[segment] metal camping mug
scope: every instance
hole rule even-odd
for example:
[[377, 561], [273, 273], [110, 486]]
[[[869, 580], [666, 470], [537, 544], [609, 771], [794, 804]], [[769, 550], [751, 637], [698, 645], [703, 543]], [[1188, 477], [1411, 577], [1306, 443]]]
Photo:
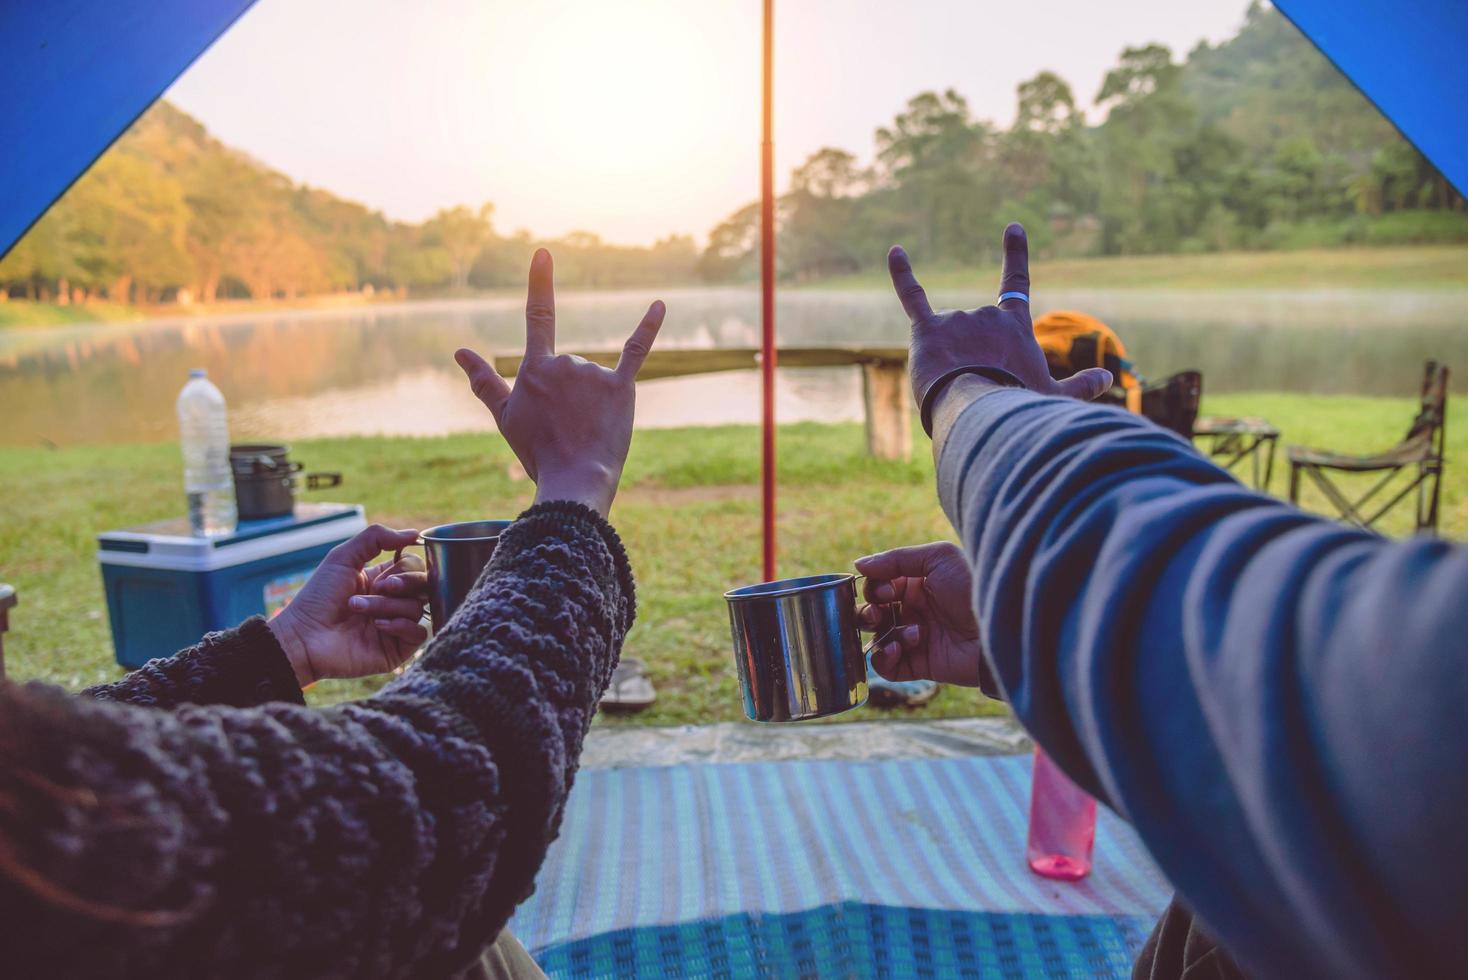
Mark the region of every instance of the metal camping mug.
[[866, 655], [890, 635], [890, 631], [864, 650], [857, 621], [856, 575], [849, 574], [825, 574], [747, 586], [726, 592], [737, 669], [747, 718], [763, 722], [792, 722], [828, 716], [863, 705], [867, 698]]
[[[418, 543], [424, 547], [429, 587], [431, 619], [435, 633], [444, 627], [462, 603], [491, 559], [500, 537], [514, 522], [509, 520], [487, 520], [439, 525], [420, 532]], [[400, 557], [404, 549], [399, 548], [395, 560]]]

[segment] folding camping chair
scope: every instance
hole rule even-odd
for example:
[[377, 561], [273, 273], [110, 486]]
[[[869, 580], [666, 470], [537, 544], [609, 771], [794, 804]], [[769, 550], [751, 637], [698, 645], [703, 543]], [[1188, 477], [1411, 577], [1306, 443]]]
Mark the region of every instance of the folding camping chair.
[[1144, 387], [1141, 394], [1140, 414], [1157, 424], [1169, 429], [1188, 439], [1192, 439], [1194, 426], [1198, 416], [1201, 398], [1202, 377], [1200, 372], [1191, 370], [1176, 373], [1161, 381]]
[[[1444, 463], [1445, 413], [1449, 369], [1435, 361], [1428, 361], [1425, 368], [1419, 412], [1403, 440], [1389, 450], [1373, 456], [1350, 456], [1312, 448], [1289, 446], [1286, 453], [1291, 466], [1290, 501], [1298, 503], [1301, 472], [1307, 474], [1340, 513], [1342, 519], [1363, 528], [1368, 528], [1416, 489], [1416, 530], [1437, 532], [1441, 473]], [[1352, 502], [1326, 475], [1329, 470], [1351, 473], [1384, 473], [1363, 496]], [[1414, 477], [1385, 504], [1369, 516], [1365, 516], [1365, 506], [1393, 480], [1399, 471], [1416, 467]]]

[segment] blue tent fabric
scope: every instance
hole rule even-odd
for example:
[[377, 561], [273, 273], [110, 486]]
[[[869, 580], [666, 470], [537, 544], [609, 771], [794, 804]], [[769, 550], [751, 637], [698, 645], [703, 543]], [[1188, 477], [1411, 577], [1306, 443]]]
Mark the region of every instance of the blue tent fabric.
[[864, 980], [903, 980], [909, 978], [992, 980], [1129, 977], [1134, 959], [1154, 924], [1146, 918], [982, 913], [847, 903], [780, 915], [739, 914], [696, 922], [625, 929], [537, 950], [533, 958], [550, 978], [633, 978], [840, 977]]
[[0, 0], [0, 92], [5, 93], [5, 140], [0, 145], [0, 256], [4, 253], [91, 164], [254, 0]]
[[1172, 891], [1129, 826], [1103, 807], [1098, 814], [1093, 873], [1076, 884], [1051, 881], [1029, 872], [1025, 858], [1031, 761], [1027, 755], [871, 761], [810, 760], [582, 770], [569, 799], [560, 834], [537, 878], [536, 891], [516, 912], [510, 927], [550, 976], [791, 976], [1129, 976], [1132, 961]]
[[1276, 0], [1276, 7], [1319, 48], [1442, 173], [1460, 193], [1468, 194], [1468, 0], [1413, 0], [1404, 3], [1381, 0]]

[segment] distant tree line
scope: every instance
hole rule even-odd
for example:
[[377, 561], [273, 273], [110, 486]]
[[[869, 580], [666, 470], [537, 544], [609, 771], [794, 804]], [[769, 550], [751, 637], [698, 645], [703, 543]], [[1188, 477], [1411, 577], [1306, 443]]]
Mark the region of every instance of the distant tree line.
[[550, 241], [533, 240], [525, 231], [506, 237], [495, 232], [492, 206], [445, 208], [421, 225], [390, 221], [380, 213], [322, 190], [300, 185], [210, 137], [201, 124], [165, 101], [154, 106], [43, 216], [0, 263], [0, 294], [68, 302], [104, 297], [115, 302], [150, 303], [186, 299], [207, 303], [226, 298], [276, 299], [360, 289], [447, 292], [523, 284], [525, 260], [536, 245], [548, 245], [556, 253], [558, 281], [573, 286], [600, 287], [693, 280], [700, 252], [688, 236], [672, 236], [649, 247], [615, 246], [583, 231]]
[[[1109, 255], [1468, 240], [1468, 204], [1279, 13], [1254, 4], [1239, 35], [1215, 47], [1200, 43], [1181, 63], [1157, 43], [1125, 50], [1093, 99], [1105, 120], [1091, 126], [1069, 85], [1056, 72], [1044, 71], [1018, 86], [1016, 120], [1006, 129], [974, 117], [957, 91], [919, 93], [876, 137], [869, 165], [844, 149], [822, 148], [794, 170], [777, 213], [779, 271], [787, 279], [807, 280], [860, 271], [880, 263], [888, 244], [901, 241], [927, 261], [971, 264], [993, 260], [999, 224], [1021, 219], [1041, 255]], [[140, 119], [0, 262], [0, 296], [149, 303], [169, 300], [272, 299], [359, 289], [446, 293], [521, 284], [526, 254], [541, 243], [556, 252], [558, 282], [585, 287], [751, 279], [757, 274], [758, 206], [746, 205], [714, 228], [702, 252], [684, 235], [646, 247], [615, 246], [581, 231], [550, 242], [495, 231], [492, 206], [447, 208], [419, 225], [391, 221], [375, 210], [293, 182], [212, 138], [196, 120], [161, 102]]]
[[[965, 99], [955, 91], [921, 93], [875, 135], [875, 157], [869, 166], [844, 149], [822, 148], [793, 171], [788, 192], [779, 200], [777, 257], [782, 277], [804, 280], [857, 271], [880, 264], [890, 243], [902, 242], [925, 260], [969, 264], [994, 260], [1001, 223], [1025, 221], [1034, 248], [1051, 255], [1110, 255], [1468, 240], [1468, 209], [1463, 198], [1320, 53], [1274, 10], [1255, 3], [1238, 36], [1216, 46], [1201, 43], [1180, 63], [1165, 46], [1154, 44], [1125, 50], [1093, 99], [1106, 118], [1089, 126], [1069, 84], [1049, 70], [1018, 85], [1016, 119], [1006, 130], [973, 118]], [[713, 229], [698, 268], [703, 278], [715, 281], [753, 278], [757, 273], [758, 206], [750, 203]]]

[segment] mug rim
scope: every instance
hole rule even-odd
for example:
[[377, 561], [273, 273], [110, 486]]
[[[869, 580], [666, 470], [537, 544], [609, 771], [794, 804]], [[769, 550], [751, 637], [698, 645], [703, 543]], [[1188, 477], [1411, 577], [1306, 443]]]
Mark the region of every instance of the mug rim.
[[[443, 523], [419, 532], [419, 538], [424, 541], [485, 541], [496, 540], [515, 523], [515, 521], [497, 519]], [[461, 535], [446, 535], [439, 533], [456, 528], [491, 527], [497, 528], [491, 533], [473, 533]]]
[[855, 581], [856, 575], [852, 573], [821, 573], [814, 575], [778, 580], [739, 587], [725, 592], [723, 597], [730, 602], [735, 602], [782, 597], [826, 588], [844, 581]]

